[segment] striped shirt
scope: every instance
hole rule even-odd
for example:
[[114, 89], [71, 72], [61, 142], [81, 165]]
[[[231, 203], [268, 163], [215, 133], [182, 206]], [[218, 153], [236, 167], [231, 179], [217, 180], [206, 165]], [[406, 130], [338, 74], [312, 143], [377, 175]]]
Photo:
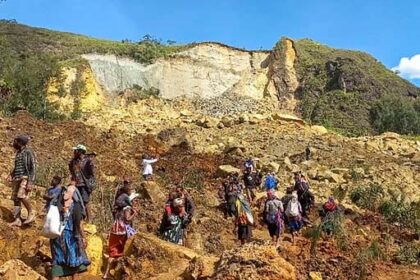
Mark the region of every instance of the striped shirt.
[[19, 179], [23, 177], [27, 177], [30, 182], [34, 182], [35, 178], [35, 172], [36, 168], [35, 157], [33, 152], [30, 148], [24, 147], [24, 148], [16, 153], [15, 162], [14, 168], [12, 172], [12, 175], [14, 179]]

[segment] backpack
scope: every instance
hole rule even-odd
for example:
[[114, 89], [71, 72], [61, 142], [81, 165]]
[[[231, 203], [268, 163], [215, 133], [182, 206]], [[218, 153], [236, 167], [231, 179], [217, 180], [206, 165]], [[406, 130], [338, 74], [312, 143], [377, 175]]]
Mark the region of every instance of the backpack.
[[275, 188], [277, 184], [276, 179], [272, 176], [267, 176], [265, 182], [265, 187], [268, 189], [273, 189]]
[[[273, 212], [275, 213], [266, 212], [265, 217], [265, 222], [269, 224], [275, 224], [279, 222], [282, 218], [283, 213], [282, 212], [280, 208], [278, 206], [277, 211]], [[273, 206], [276, 207], [276, 206], [273, 202], [274, 201], [267, 200], [265, 206], [265, 211], [267, 208], [267, 204], [271, 202], [273, 203]]]

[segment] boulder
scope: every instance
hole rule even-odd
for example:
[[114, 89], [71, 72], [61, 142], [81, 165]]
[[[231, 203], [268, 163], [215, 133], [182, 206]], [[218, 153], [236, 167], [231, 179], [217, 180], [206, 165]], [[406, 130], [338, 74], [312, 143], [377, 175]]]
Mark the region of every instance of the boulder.
[[47, 280], [47, 279], [35, 271], [30, 267], [25, 264], [25, 263], [18, 259], [13, 259], [4, 263], [0, 268], [0, 279], [5, 280]]
[[280, 113], [276, 113], [272, 115], [272, 118], [275, 120], [280, 120], [288, 122], [293, 122], [304, 125], [305, 124], [304, 120], [296, 116], [292, 115], [284, 114]]
[[161, 205], [165, 202], [167, 197], [166, 196], [161, 188], [156, 182], [152, 181], [146, 181], [142, 182], [138, 191], [142, 198], [150, 200], [152, 203], [156, 204]]
[[310, 272], [309, 275], [309, 279], [312, 280], [322, 280], [322, 273], [320, 272]]
[[249, 122], [249, 116], [244, 114], [245, 115], [241, 115], [238, 120], [239, 122], [239, 123], [243, 124], [241, 123], [245, 123]]
[[256, 280], [269, 279], [296, 280], [296, 274], [295, 269], [292, 264], [291, 264], [281, 257], [275, 248], [268, 241], [263, 243], [250, 243], [224, 252], [220, 259], [213, 279], [219, 280], [230, 279], [252, 279]]
[[278, 172], [280, 168], [280, 164], [279, 164], [275, 162], [271, 162], [267, 164], [266, 168], [263, 168], [270, 172], [278, 173], [276, 172]]
[[96, 226], [92, 224], [84, 224], [84, 230], [87, 236], [87, 244], [86, 252], [88, 256], [91, 263], [88, 269], [88, 274], [94, 276], [102, 276], [103, 274], [101, 270], [103, 263], [103, 244], [102, 239], [98, 235]]
[[240, 173], [242, 171], [238, 168], [234, 167], [230, 165], [222, 165], [218, 167], [217, 174], [220, 177], [225, 177], [232, 173], [232, 172], [236, 172]]
[[328, 130], [323, 126], [317, 125], [313, 125], [312, 127], [311, 125], [311, 130], [320, 135], [327, 134], [328, 132]]
[[223, 117], [221, 121], [221, 123], [222, 123], [224, 127], [228, 128], [234, 125], [235, 123], [234, 119], [227, 117]]

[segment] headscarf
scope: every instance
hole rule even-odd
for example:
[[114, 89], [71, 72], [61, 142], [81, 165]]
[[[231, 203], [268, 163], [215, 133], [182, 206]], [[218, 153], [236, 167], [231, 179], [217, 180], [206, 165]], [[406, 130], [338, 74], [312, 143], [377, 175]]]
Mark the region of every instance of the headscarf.
[[131, 193], [129, 197], [130, 203], [132, 203], [134, 199], [138, 198], [141, 196], [137, 193], [132, 193], [132, 195]]
[[184, 202], [185, 201], [181, 198], [177, 198], [173, 200], [173, 207], [176, 207], [183, 206]]
[[297, 192], [294, 191], [292, 194], [292, 198], [289, 202], [287, 206], [286, 213], [287, 216], [292, 217], [298, 217], [301, 211], [300, 204], [298, 201], [298, 197]]

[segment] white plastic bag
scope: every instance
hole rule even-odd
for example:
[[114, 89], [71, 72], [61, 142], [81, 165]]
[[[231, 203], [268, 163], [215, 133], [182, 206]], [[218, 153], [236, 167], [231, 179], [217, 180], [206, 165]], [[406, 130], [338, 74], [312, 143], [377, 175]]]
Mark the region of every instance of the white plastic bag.
[[43, 228], [41, 234], [46, 237], [50, 239], [54, 239], [61, 236], [65, 226], [65, 224], [60, 222], [60, 215], [58, 207], [54, 205], [50, 205], [47, 215], [45, 219]]

